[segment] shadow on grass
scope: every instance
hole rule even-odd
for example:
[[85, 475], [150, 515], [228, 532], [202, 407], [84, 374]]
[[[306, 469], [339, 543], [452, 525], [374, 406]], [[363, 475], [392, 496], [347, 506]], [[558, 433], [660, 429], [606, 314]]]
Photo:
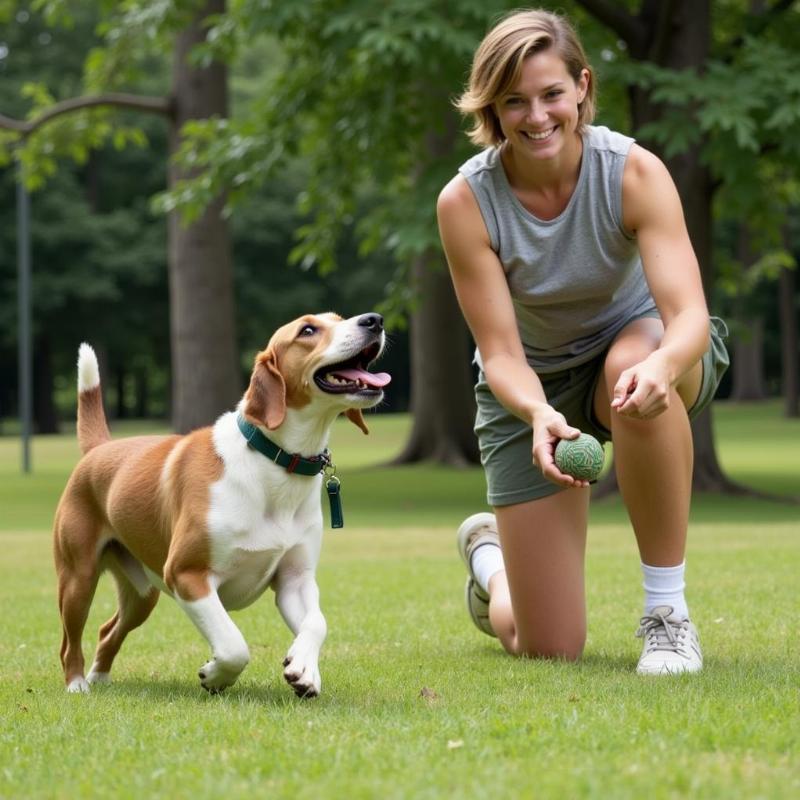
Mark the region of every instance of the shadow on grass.
[[211, 694], [197, 684], [191, 681], [144, 678], [140, 679], [123, 678], [113, 680], [107, 684], [94, 685], [91, 691], [92, 695], [108, 694], [157, 703], [177, 700], [193, 702], [197, 704], [221, 703], [225, 705], [233, 705], [253, 703], [281, 708], [297, 703], [309, 702], [296, 696], [287, 684], [270, 684], [256, 685], [247, 683], [230, 687], [218, 694]]
[[588, 651], [577, 661], [572, 662], [565, 659], [553, 658], [533, 658], [512, 656], [505, 652], [499, 643], [487, 643], [475, 648], [475, 655], [484, 658], [492, 658], [500, 664], [511, 662], [526, 664], [533, 666], [540, 665], [583, 673], [593, 671], [603, 675], [631, 673], [635, 670], [638, 660], [638, 648], [635, 654], [612, 654]]

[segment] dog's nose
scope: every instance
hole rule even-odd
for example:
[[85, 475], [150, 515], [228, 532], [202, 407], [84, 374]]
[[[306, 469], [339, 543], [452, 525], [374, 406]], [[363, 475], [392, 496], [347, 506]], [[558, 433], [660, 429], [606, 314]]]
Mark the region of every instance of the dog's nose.
[[383, 330], [383, 317], [376, 313], [370, 313], [359, 316], [357, 324], [361, 327], [364, 327], [371, 331], [376, 333]]

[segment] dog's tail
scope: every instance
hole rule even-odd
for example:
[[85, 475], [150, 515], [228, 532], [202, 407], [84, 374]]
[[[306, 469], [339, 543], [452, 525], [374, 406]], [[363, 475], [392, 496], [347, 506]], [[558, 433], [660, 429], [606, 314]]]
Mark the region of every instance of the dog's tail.
[[83, 343], [79, 347], [78, 366], [78, 396], [77, 431], [79, 446], [84, 454], [96, 446], [103, 443], [111, 438], [103, 406], [98, 363], [94, 350], [90, 345]]

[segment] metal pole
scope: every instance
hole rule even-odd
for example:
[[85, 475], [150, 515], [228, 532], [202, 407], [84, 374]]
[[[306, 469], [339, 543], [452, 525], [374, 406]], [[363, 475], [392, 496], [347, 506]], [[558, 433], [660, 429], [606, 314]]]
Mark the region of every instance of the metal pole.
[[21, 423], [22, 469], [25, 474], [31, 471], [30, 445], [32, 428], [32, 360], [31, 331], [31, 254], [30, 231], [30, 198], [24, 183], [22, 165], [18, 162], [17, 189], [17, 240], [18, 262], [18, 343], [19, 411]]

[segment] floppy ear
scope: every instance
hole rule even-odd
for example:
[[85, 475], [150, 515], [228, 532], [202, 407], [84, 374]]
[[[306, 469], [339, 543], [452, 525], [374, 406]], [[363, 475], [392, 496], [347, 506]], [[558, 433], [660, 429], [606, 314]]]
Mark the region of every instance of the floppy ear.
[[346, 417], [362, 430], [364, 434], [368, 434], [369, 430], [364, 420], [362, 413], [360, 409], [347, 409], [344, 413]]
[[252, 422], [265, 426], [270, 430], [277, 428], [283, 423], [286, 411], [286, 389], [285, 382], [277, 366], [277, 360], [273, 350], [268, 350], [258, 355], [249, 386], [245, 395], [244, 415]]

